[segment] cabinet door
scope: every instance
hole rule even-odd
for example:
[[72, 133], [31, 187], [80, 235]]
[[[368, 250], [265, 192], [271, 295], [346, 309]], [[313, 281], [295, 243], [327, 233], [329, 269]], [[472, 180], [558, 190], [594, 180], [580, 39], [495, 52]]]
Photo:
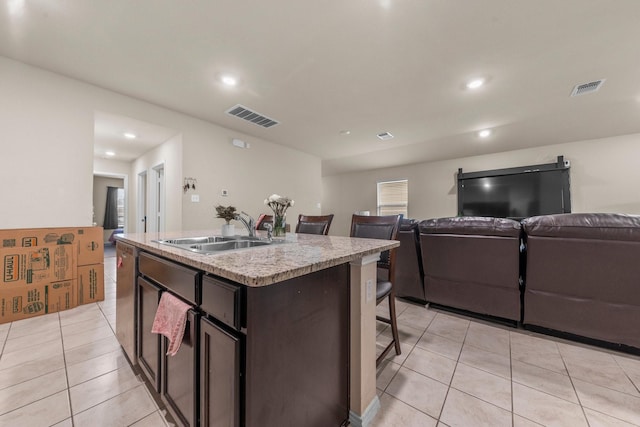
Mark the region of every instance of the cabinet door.
[[175, 420], [180, 426], [191, 427], [196, 426], [197, 414], [196, 410], [197, 394], [197, 373], [196, 369], [198, 354], [196, 348], [199, 317], [195, 311], [189, 310], [187, 314], [187, 323], [182, 342], [178, 351], [174, 356], [166, 355], [170, 340], [162, 336], [162, 371], [161, 396]]
[[240, 342], [238, 338], [226, 332], [208, 320], [203, 318], [201, 324], [200, 344], [201, 380], [200, 410], [202, 427], [239, 427], [239, 394], [240, 372], [239, 364]]
[[155, 285], [140, 277], [138, 279], [138, 362], [142, 370], [157, 392], [160, 390], [160, 347], [161, 343], [159, 334], [151, 333], [153, 323], [160, 299], [161, 289]]

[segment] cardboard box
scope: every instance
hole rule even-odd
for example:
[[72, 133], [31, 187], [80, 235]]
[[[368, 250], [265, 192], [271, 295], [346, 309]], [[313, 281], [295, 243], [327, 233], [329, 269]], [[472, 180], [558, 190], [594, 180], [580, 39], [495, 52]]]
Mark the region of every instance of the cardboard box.
[[2, 277], [0, 281], [0, 287], [9, 286], [50, 283], [77, 278], [76, 260], [77, 244], [67, 245], [54, 245], [30, 247], [0, 248], [0, 254]]
[[104, 300], [104, 263], [85, 266], [79, 266], [77, 269], [78, 284], [77, 289], [77, 304], [80, 305]]
[[60, 227], [55, 228], [15, 229], [8, 229], [0, 230], [0, 248], [29, 247], [48, 245], [60, 245], [77, 243], [77, 265], [81, 266], [95, 264], [103, 262], [104, 256], [104, 239], [102, 227]]
[[23, 285], [4, 287], [0, 287], [0, 324], [70, 309], [76, 306], [76, 280], [67, 280], [58, 282], [33, 285]]

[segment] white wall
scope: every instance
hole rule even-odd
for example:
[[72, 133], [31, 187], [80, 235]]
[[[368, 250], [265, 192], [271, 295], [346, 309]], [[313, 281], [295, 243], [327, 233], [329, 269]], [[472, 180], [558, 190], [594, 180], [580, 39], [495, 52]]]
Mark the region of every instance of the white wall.
[[0, 57], [0, 128], [2, 132], [0, 163], [0, 192], [2, 199], [0, 206], [0, 228], [42, 227], [51, 226], [88, 226], [92, 224], [93, 148], [93, 110], [87, 107], [86, 94], [78, 92], [74, 81], [34, 69]]
[[[165, 214], [164, 231], [175, 230], [180, 230], [182, 226], [181, 188], [182, 176], [182, 135], [176, 135], [158, 147], [146, 153], [132, 163], [132, 177], [129, 181], [129, 224], [137, 224], [136, 213], [139, 201], [136, 196], [138, 183], [137, 178], [140, 173], [147, 172], [147, 202], [148, 230], [156, 230], [156, 222], [152, 215], [156, 201], [153, 194], [156, 194], [154, 177], [154, 168], [161, 166], [164, 170], [164, 182]], [[129, 231], [134, 232], [136, 227], [130, 227]]]
[[[128, 190], [129, 221], [135, 218], [135, 192], [138, 170], [161, 158], [167, 162], [165, 169], [167, 181], [167, 229], [209, 229], [222, 225], [222, 220], [215, 219], [214, 208], [218, 203], [231, 204], [256, 216], [266, 210], [261, 201], [273, 192], [295, 198], [296, 204], [289, 212], [289, 221], [294, 223], [298, 213], [318, 214], [322, 193], [320, 159], [312, 156], [141, 101], [0, 57], [0, 127], [3, 132], [0, 161], [0, 192], [4, 199], [0, 206], [0, 228], [63, 226], [88, 226], [92, 224], [92, 192], [93, 172], [122, 174], [121, 166], [93, 160], [94, 111], [101, 111], [125, 116], [175, 129], [181, 135], [182, 153], [173, 150], [178, 146], [169, 144], [169, 153], [162, 153], [162, 149], [145, 155], [129, 169]], [[191, 203], [191, 193], [182, 194], [183, 176], [198, 178], [199, 203]], [[239, 150], [230, 145], [232, 138], [239, 138], [252, 144], [250, 150]], [[230, 197], [221, 198], [218, 191], [223, 188], [229, 190]]]
[[336, 214], [329, 234], [348, 235], [352, 212], [359, 210], [369, 210], [376, 213], [376, 182], [399, 179], [409, 179], [409, 208], [408, 217], [419, 219], [453, 216], [457, 214], [457, 187], [456, 174], [459, 168], [463, 168], [463, 172], [469, 172], [555, 162], [558, 155], [562, 155], [572, 163], [570, 172], [572, 212], [611, 212], [640, 214], [640, 168], [637, 163], [640, 158], [640, 134], [622, 136], [554, 145], [480, 156], [376, 170], [359, 173], [323, 177], [323, 212]]

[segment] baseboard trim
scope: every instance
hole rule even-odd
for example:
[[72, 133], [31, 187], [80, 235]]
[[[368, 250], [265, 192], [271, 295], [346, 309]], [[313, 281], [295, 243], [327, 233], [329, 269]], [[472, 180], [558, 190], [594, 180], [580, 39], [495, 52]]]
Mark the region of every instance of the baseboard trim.
[[378, 396], [376, 395], [365, 410], [362, 415], [356, 414], [352, 411], [349, 412], [349, 419], [351, 427], [366, 427], [370, 425], [381, 406]]

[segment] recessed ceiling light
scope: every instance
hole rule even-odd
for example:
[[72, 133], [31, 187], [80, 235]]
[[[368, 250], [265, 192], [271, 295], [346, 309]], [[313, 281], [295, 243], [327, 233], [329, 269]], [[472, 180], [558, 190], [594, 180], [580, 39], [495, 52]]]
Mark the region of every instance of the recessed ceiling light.
[[124, 137], [128, 139], [133, 139], [137, 138], [137, 135], [133, 133], [129, 132], [127, 132], [123, 134]]
[[351, 131], [349, 130], [342, 130], [338, 133], [341, 135], [350, 135]]
[[490, 129], [485, 129], [478, 132], [478, 136], [481, 138], [486, 138], [490, 136], [492, 132]]
[[394, 138], [394, 136], [388, 132], [384, 132], [377, 134], [377, 137], [382, 140], [388, 140]]
[[110, 156], [110, 157], [115, 156], [115, 152], [111, 151], [107, 151], [106, 153], [105, 151], [105, 155]]
[[220, 78], [221, 80], [221, 82], [227, 86], [228, 86], [232, 87], [237, 85], [238, 81], [236, 77], [229, 75], [224, 75]]
[[486, 81], [482, 78], [478, 78], [470, 81], [466, 84], [466, 87], [469, 89], [476, 89], [482, 86], [485, 82]]

